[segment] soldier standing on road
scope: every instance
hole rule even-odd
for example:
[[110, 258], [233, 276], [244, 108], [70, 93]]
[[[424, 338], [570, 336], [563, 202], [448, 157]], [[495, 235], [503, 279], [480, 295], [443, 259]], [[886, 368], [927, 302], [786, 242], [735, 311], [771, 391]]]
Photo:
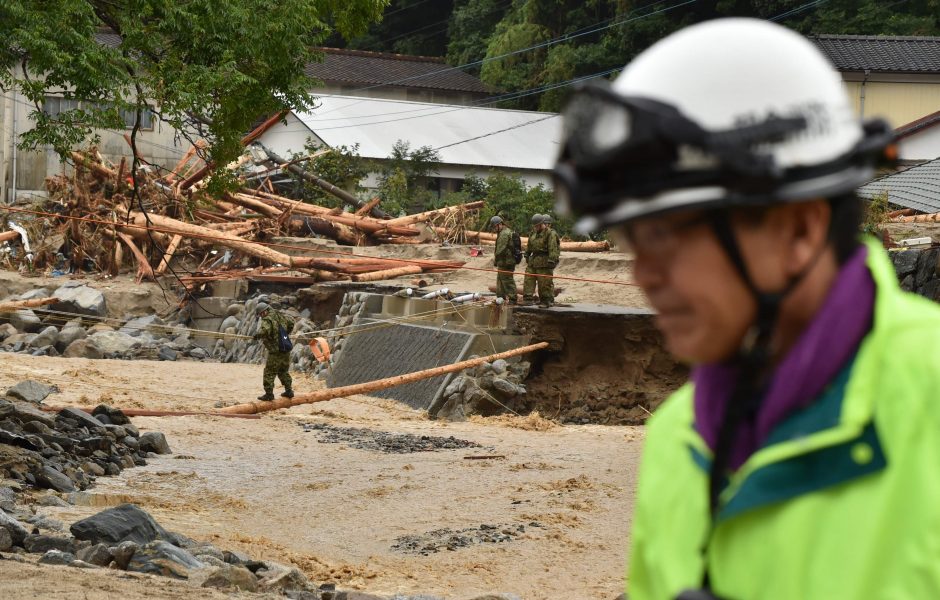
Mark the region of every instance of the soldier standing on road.
[[258, 330], [252, 338], [261, 340], [267, 352], [267, 357], [263, 374], [263, 382], [264, 394], [258, 397], [258, 400], [271, 401], [275, 399], [273, 393], [275, 377], [279, 379], [286, 389], [280, 396], [288, 398], [295, 397], [292, 388], [292, 379], [289, 373], [290, 359], [290, 351], [281, 351], [279, 341], [279, 328], [282, 327], [288, 334], [292, 331], [294, 324], [293, 320], [278, 311], [271, 308], [267, 303], [262, 302], [257, 305], [257, 313], [262, 317]]
[[493, 216], [490, 221], [490, 227], [497, 232], [497, 236], [494, 260], [494, 266], [501, 271], [509, 271], [497, 273], [496, 295], [510, 304], [515, 304], [517, 297], [516, 287], [513, 275], [516, 265], [512, 241], [513, 233], [500, 216]]
[[532, 232], [531, 230], [526, 247], [525, 255], [526, 265], [523, 289], [523, 303], [527, 305], [535, 304], [535, 292], [537, 284], [537, 277], [533, 276], [534, 272], [532, 264], [532, 249], [538, 245], [536, 238], [541, 234], [542, 230], [540, 226], [544, 215], [537, 213], [531, 217]]
[[551, 215], [540, 215], [539, 222], [536, 226], [537, 234], [529, 238], [527, 249], [527, 273], [531, 272], [535, 276], [527, 276], [524, 286], [524, 297], [531, 301], [533, 289], [537, 283], [540, 306], [546, 308], [551, 307], [554, 303], [554, 297], [553, 272], [558, 263], [560, 256], [560, 241], [556, 232], [551, 228], [552, 220]]

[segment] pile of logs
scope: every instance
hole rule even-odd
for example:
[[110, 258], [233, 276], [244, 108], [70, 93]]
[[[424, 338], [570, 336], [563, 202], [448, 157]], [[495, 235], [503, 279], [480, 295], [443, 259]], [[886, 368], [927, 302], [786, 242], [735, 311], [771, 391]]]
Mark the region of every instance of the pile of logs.
[[886, 215], [890, 222], [901, 223], [936, 223], [940, 224], [940, 213], [916, 214], [913, 209], [908, 208], [890, 212]]
[[[272, 237], [327, 237], [343, 245], [415, 244], [427, 241], [495, 245], [496, 234], [471, 230], [468, 225], [476, 222], [482, 201], [392, 218], [381, 209], [379, 199], [361, 200], [298, 165], [301, 160], [287, 161], [256, 142], [257, 138], [280, 118], [276, 114], [243, 138], [247, 152], [236, 161], [223, 167], [240, 182], [233, 191], [215, 195], [207, 192], [208, 177], [219, 169], [202, 158], [203, 143], [193, 146], [171, 171], [161, 172], [147, 165], [133, 173], [127, 158], [113, 166], [94, 149], [71, 152], [74, 173], [47, 178], [48, 199], [33, 208], [33, 216], [18, 221], [28, 229], [34, 269], [95, 271], [114, 276], [126, 268], [136, 269], [137, 280], [156, 279], [170, 270], [172, 261], [184, 262], [188, 275], [179, 278], [188, 288], [214, 279], [297, 273], [323, 280], [374, 281], [462, 267], [462, 262], [336, 256], [327, 249], [318, 250], [324, 257], [294, 256], [290, 245], [271, 243]], [[280, 195], [269, 174], [288, 172], [338, 198], [344, 208], [329, 208]], [[607, 242], [562, 242], [562, 251], [597, 251], [609, 250]], [[0, 232], [0, 244], [20, 238], [18, 231]]]

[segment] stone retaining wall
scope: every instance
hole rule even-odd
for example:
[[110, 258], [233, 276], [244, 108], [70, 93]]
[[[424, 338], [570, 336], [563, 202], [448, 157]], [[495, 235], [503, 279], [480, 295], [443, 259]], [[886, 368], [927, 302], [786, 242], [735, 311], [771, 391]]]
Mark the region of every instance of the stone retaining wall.
[[940, 248], [929, 248], [927, 249], [914, 249], [895, 251], [889, 253], [902, 288], [913, 292], [935, 301], [940, 301]]

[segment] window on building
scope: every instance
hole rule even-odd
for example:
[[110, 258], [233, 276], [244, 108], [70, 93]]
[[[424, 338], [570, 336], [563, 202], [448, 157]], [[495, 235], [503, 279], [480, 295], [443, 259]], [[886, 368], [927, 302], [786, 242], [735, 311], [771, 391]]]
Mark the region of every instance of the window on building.
[[[103, 107], [107, 105], [96, 104], [81, 100], [53, 96], [47, 96], [44, 101], [43, 106], [43, 112], [54, 117], [62, 113], [72, 110], [83, 108], [90, 108], [94, 106]], [[154, 115], [149, 105], [141, 112], [141, 129], [148, 130], [152, 130], [154, 126]], [[133, 128], [136, 117], [136, 110], [121, 110], [120, 114], [127, 129]]]

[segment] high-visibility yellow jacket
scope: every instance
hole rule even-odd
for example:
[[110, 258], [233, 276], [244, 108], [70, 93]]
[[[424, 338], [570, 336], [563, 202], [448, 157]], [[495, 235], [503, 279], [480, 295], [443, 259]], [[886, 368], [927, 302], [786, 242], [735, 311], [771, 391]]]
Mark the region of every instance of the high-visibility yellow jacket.
[[[712, 589], [719, 597], [734, 600], [864, 600], [940, 598], [940, 306], [900, 290], [893, 269], [883, 249], [869, 241], [868, 265], [877, 286], [873, 327], [859, 347], [855, 358], [810, 407], [792, 415], [776, 427], [768, 441], [731, 476], [707, 554]], [[629, 600], [671, 600], [682, 590], [701, 586], [704, 559], [701, 550], [709, 524], [707, 492], [711, 452], [693, 427], [693, 389], [688, 384], [675, 393], [650, 420], [635, 505], [628, 584]]]

